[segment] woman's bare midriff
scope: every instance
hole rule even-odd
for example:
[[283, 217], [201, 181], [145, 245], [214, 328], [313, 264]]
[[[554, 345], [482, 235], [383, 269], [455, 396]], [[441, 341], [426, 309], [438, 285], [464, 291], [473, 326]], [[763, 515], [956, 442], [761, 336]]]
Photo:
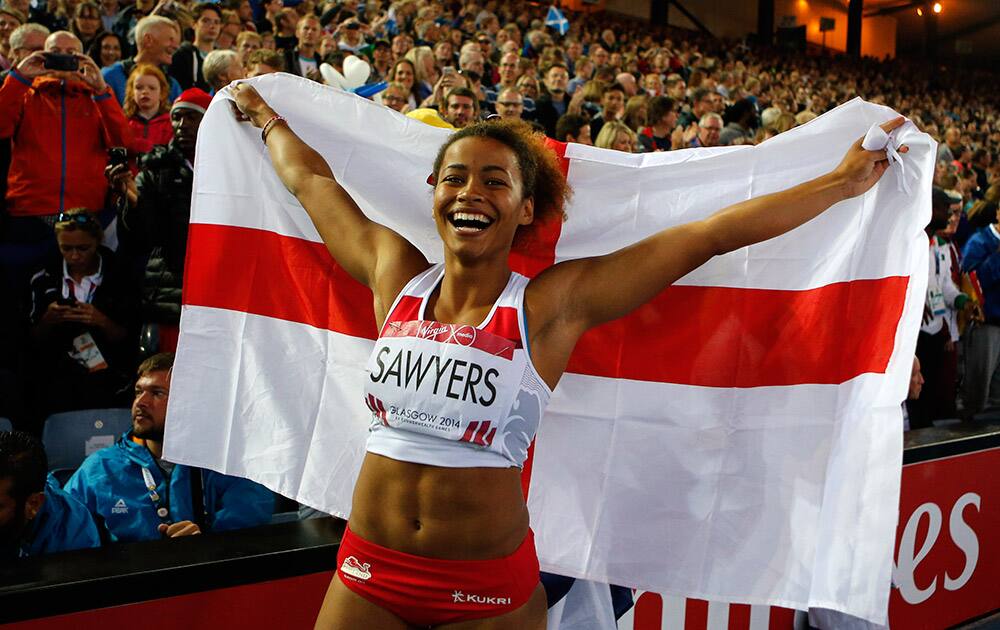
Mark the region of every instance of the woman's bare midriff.
[[354, 491], [350, 528], [355, 534], [371, 542], [400, 552], [440, 559], [471, 560], [500, 558], [511, 554], [520, 546], [528, 532], [529, 519], [522, 493], [519, 468], [445, 468], [402, 462], [368, 452]]

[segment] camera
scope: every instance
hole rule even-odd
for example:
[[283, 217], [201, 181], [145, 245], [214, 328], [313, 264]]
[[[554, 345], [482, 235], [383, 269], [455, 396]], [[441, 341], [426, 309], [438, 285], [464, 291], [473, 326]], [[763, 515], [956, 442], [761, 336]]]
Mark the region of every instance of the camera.
[[113, 147], [108, 150], [108, 166], [111, 167], [127, 164], [128, 158], [126, 149], [122, 147]]
[[44, 53], [45, 58], [43, 66], [46, 69], [61, 71], [75, 71], [79, 70], [79, 60], [74, 54]]

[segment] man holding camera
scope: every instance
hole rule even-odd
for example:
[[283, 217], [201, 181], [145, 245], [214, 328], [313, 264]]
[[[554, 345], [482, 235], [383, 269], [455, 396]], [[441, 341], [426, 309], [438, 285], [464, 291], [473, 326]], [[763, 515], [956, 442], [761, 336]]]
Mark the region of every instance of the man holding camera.
[[12, 138], [12, 152], [6, 199], [8, 211], [12, 218], [51, 217], [73, 207], [102, 208], [104, 204], [107, 187], [102, 180], [109, 147], [127, 145], [131, 135], [123, 113], [93, 60], [82, 53], [82, 44], [76, 36], [66, 31], [59, 31], [47, 36], [43, 52], [30, 54], [12, 70], [0, 88], [0, 138]]
[[136, 179], [132, 178], [127, 164], [110, 166], [106, 174], [114, 189], [123, 199], [119, 206], [118, 234], [124, 252], [146, 260], [141, 290], [141, 352], [172, 351], [176, 346], [181, 305], [181, 293], [193, 181], [193, 167], [197, 135], [202, 118], [212, 98], [197, 87], [183, 92], [172, 106], [170, 115], [174, 133], [174, 139], [166, 146], [156, 146], [144, 159]]

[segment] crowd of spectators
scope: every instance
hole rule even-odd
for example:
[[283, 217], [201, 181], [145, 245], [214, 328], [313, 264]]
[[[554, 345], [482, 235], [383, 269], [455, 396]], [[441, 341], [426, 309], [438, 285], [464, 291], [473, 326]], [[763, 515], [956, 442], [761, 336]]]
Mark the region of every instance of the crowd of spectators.
[[[177, 339], [195, 149], [200, 122], [213, 94], [235, 80], [283, 70], [322, 83], [329, 67], [341, 73], [358, 56], [371, 66], [369, 84], [385, 83], [372, 100], [431, 124], [459, 128], [491, 116], [523, 119], [549, 138], [627, 152], [648, 152], [764, 142], [857, 96], [893, 107], [940, 141], [929, 240], [932, 278], [907, 407], [914, 428], [949, 418], [969, 419], [1000, 402], [1000, 386], [990, 389], [1000, 356], [1000, 234], [996, 227], [1000, 187], [997, 76], [903, 59], [881, 60], [792, 52], [750, 39], [734, 41], [602, 14], [569, 14], [568, 33], [544, 25], [546, 7], [519, 1], [230, 0], [201, 4], [185, 0], [3, 0], [0, 6], [0, 281], [6, 298], [0, 305], [0, 417], [10, 418], [20, 433], [0, 433], [0, 533], [0, 549], [31, 554], [44, 504], [73, 520], [77, 546], [186, 534], [266, 522], [271, 498], [255, 486], [164, 462], [159, 451], [170, 373]], [[114, 444], [90, 457], [62, 489], [49, 477], [38, 441], [46, 416], [61, 411], [132, 405], [133, 427]], [[156, 515], [174, 483], [187, 506]], [[194, 476], [208, 510], [197, 513], [190, 496]], [[121, 519], [122, 510], [144, 511], [141, 519]], [[80, 517], [81, 504], [93, 517], [94, 531]]]

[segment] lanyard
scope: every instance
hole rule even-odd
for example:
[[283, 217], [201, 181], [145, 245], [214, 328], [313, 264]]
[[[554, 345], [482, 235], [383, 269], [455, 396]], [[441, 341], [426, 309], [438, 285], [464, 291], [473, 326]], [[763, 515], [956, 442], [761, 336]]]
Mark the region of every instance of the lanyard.
[[[156, 483], [152, 474], [148, 467], [142, 466], [141, 471], [145, 485], [149, 493], [149, 497], [152, 502], [157, 515], [160, 519], [169, 524], [167, 518], [169, 515], [169, 508], [160, 504], [160, 497], [156, 490]], [[169, 480], [167, 480], [167, 493], [168, 495], [166, 505], [169, 506]]]
[[[76, 299], [75, 283], [72, 279], [67, 277], [65, 280], [68, 292], [67, 298], [70, 297]], [[84, 300], [76, 300], [81, 302], [90, 303], [96, 290], [96, 283], [91, 282]]]

